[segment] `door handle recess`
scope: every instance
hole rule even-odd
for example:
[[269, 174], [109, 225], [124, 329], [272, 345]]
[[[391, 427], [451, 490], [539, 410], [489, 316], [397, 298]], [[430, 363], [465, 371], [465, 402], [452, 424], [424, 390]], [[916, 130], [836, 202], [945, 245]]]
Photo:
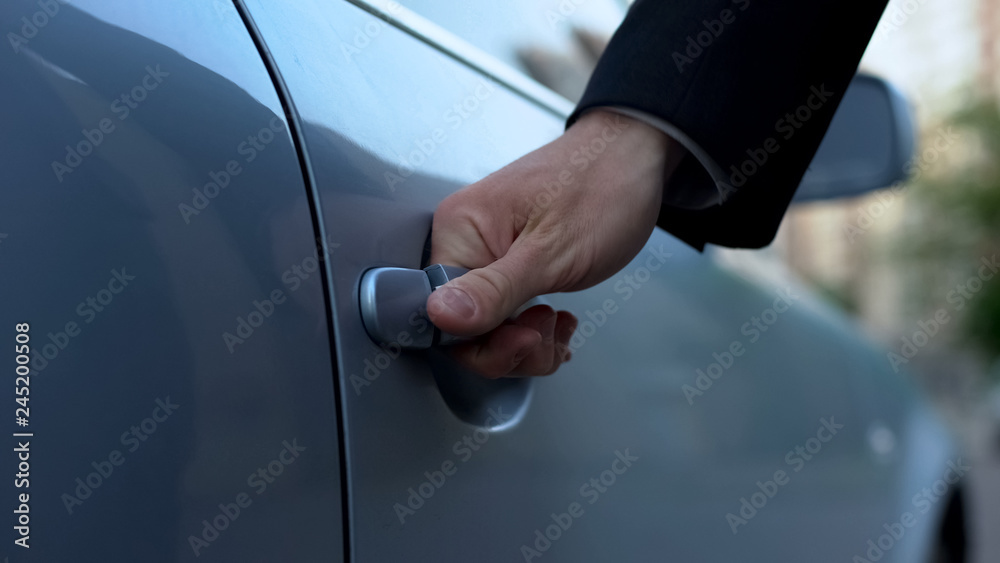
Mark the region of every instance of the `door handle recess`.
[[360, 285], [360, 304], [363, 324], [368, 335], [378, 344], [390, 345], [394, 344], [406, 349], [425, 349], [433, 346], [457, 342], [467, 339], [442, 332], [430, 322], [426, 310], [426, 301], [431, 293], [449, 281], [468, 272], [465, 268], [435, 264], [421, 270], [395, 267], [382, 267], [370, 269], [363, 274]]

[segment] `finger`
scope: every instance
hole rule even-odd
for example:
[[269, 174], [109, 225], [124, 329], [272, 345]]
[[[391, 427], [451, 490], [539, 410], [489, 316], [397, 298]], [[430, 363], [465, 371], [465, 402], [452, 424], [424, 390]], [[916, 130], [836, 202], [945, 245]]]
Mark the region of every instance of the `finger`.
[[557, 314], [557, 320], [555, 332], [555, 348], [558, 356], [559, 364], [567, 362], [572, 358], [572, 352], [570, 346], [570, 341], [578, 325], [578, 321], [574, 315], [566, 311], [559, 311]]
[[451, 351], [452, 357], [462, 365], [488, 378], [498, 378], [510, 374], [518, 365], [543, 340], [538, 330], [514, 324], [504, 324], [479, 341], [454, 346]]
[[[565, 310], [557, 313], [546, 305], [533, 307], [476, 342], [453, 348], [453, 355], [461, 364], [489, 378], [505, 377], [541, 376], [553, 374], [569, 356], [568, 342], [576, 325], [576, 318]], [[533, 337], [524, 341], [532, 345], [519, 348], [521, 342], [511, 343], [518, 337], [514, 331], [525, 331]], [[542, 338], [533, 338], [538, 334]]]
[[537, 263], [531, 252], [519, 249], [516, 244], [507, 254], [485, 267], [473, 270], [432, 292], [427, 302], [427, 310], [431, 321], [445, 332], [466, 336], [483, 334], [498, 326], [518, 308], [533, 297], [551, 291], [544, 282], [545, 265]]
[[556, 349], [556, 325], [558, 316], [552, 308], [546, 305], [539, 305], [526, 310], [512, 322], [516, 325], [533, 329], [541, 334], [541, 341], [527, 353], [525, 357], [519, 361], [511, 374], [516, 375], [547, 375], [553, 373], [560, 363]]

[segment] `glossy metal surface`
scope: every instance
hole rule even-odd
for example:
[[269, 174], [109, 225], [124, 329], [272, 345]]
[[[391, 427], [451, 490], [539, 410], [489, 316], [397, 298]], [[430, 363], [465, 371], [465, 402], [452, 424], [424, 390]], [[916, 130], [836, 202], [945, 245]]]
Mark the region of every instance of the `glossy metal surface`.
[[[0, 365], [6, 377], [0, 395], [4, 416], [3, 494], [5, 512], [0, 559], [7, 561], [339, 561], [343, 556], [337, 416], [330, 348], [315, 238], [301, 171], [273, 85], [239, 15], [229, 3], [82, 0], [65, 3], [14, 0], [0, 4], [0, 29], [26, 38], [16, 52], [6, 40], [0, 50], [0, 123], [0, 336]], [[14, 323], [31, 323], [30, 425], [14, 426]], [[15, 546], [12, 524], [16, 491], [30, 496], [30, 550]], [[15, 489], [14, 430], [31, 432], [28, 488]]]
[[[353, 4], [418, 39], [425, 42], [476, 69], [483, 75], [515, 91], [520, 92], [546, 107], [558, 112], [570, 112], [573, 107], [572, 103], [523, 74], [514, 70], [490, 54], [461, 39], [455, 34], [393, 0], [350, 0]], [[457, 15], [458, 9], [476, 7], [465, 5], [448, 5], [437, 4], [447, 12]], [[481, 29], [472, 34], [482, 38]], [[496, 28], [488, 25], [487, 29]]]
[[[345, 419], [352, 555], [356, 561], [624, 561], [849, 560], [882, 532], [881, 524], [905, 511], [915, 486], [941, 477], [950, 443], [926, 408], [910, 397], [882, 404], [883, 390], [897, 378], [855, 334], [856, 330], [791, 281], [768, 282], [735, 274], [658, 230], [638, 257], [614, 278], [584, 292], [551, 297], [555, 306], [572, 310], [581, 320], [570, 365], [528, 387], [489, 387], [455, 393], [461, 382], [483, 382], [442, 357], [385, 351], [367, 338], [359, 311], [358, 284], [364, 271], [374, 267], [418, 268], [434, 208], [443, 197], [560, 134], [563, 117], [491, 81], [460, 61], [348, 3], [298, 0], [290, 6], [250, 0], [246, 3], [278, 65], [300, 118], [327, 231], [341, 245], [331, 259], [331, 291]], [[781, 469], [791, 480], [735, 534], [727, 517]], [[894, 561], [917, 561], [931, 540], [936, 518], [931, 514], [911, 530], [914, 539], [885, 556]], [[832, 418], [844, 428], [808, 462], [795, 453]], [[873, 452], [867, 433], [876, 419], [900, 440], [892, 452]], [[572, 511], [571, 526], [552, 532], [556, 539], [538, 538]]]
[[467, 273], [468, 269], [438, 264], [434, 264], [421, 270], [388, 267], [374, 268], [362, 274], [359, 293], [360, 311], [365, 330], [374, 342], [384, 347], [394, 347], [402, 349], [426, 349], [433, 346], [453, 344], [467, 339], [443, 332], [432, 324], [427, 314], [426, 307], [427, 300], [431, 293], [452, 279]]
[[[775, 308], [786, 286], [734, 274], [658, 231], [640, 255], [617, 276], [585, 292], [551, 298], [582, 318], [571, 363], [554, 378], [489, 382], [464, 374], [440, 354], [390, 354], [369, 341], [360, 318], [357, 286], [364, 270], [378, 266], [419, 267], [432, 211], [441, 198], [555, 136], [562, 130], [562, 117], [348, 3], [301, 0], [285, 3], [248, 2], [294, 96], [328, 238], [316, 241], [309, 196], [280, 101], [241, 19], [227, 2], [74, 2], [40, 17], [41, 3], [18, 0], [0, 6], [3, 30], [25, 31], [26, 43], [0, 51], [3, 77], [0, 146], [5, 182], [0, 188], [0, 335], [0, 367], [13, 367], [13, 324], [30, 322], [33, 348], [29, 427], [5, 427], [30, 431], [31, 551], [15, 547], [9, 526], [2, 553], [12, 561], [338, 561], [344, 553], [343, 525], [350, 524], [350, 553], [356, 561], [523, 561], [524, 550], [578, 502], [581, 514], [544, 549], [543, 561], [758, 560], [847, 561], [911, 504], [910, 496], [943, 475], [951, 444], [934, 417], [847, 324], [803, 293], [764, 330], [745, 325]], [[735, 535], [725, 518], [768, 477], [832, 415], [845, 428]], [[932, 538], [938, 503], [883, 560], [920, 561]], [[896, 436], [896, 447], [872, 449], [871, 428]], [[324, 303], [321, 271], [328, 264], [333, 302]], [[336, 366], [331, 360], [327, 314], [335, 319]], [[746, 350], [729, 364], [724, 355], [738, 340]], [[13, 385], [0, 392], [13, 417]], [[349, 522], [341, 521], [342, 502], [349, 502]], [[590, 479], [614, 479], [602, 491]], [[12, 507], [15, 484], [2, 488]], [[14, 476], [10, 450], [2, 465]], [[349, 455], [339, 455], [339, 431]]]
[[427, 327], [430, 321], [422, 311], [430, 294], [433, 290], [426, 272], [422, 270], [399, 268], [375, 268], [364, 273], [361, 280], [359, 294], [361, 315], [366, 331], [376, 344], [407, 349], [426, 349], [434, 345], [436, 329]]

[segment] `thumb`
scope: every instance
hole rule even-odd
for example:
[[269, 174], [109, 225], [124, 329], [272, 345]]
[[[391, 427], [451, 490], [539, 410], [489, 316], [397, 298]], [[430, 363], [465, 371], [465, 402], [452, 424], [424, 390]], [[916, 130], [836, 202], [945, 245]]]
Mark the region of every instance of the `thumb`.
[[542, 266], [533, 263], [526, 252], [516, 252], [513, 247], [506, 255], [485, 267], [473, 270], [453, 280], [431, 293], [427, 303], [428, 315], [433, 324], [445, 332], [465, 336], [471, 336], [483, 334], [497, 327], [527, 301], [536, 296], [550, 291], [542, 282]]

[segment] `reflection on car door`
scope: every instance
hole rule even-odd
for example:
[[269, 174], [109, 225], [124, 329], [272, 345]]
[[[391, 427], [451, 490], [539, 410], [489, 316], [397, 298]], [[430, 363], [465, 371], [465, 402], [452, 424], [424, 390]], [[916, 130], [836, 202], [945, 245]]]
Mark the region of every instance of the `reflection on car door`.
[[375, 345], [365, 333], [359, 312], [358, 281], [367, 269], [378, 266], [420, 267], [434, 207], [450, 193], [554, 138], [562, 131], [564, 114], [445, 54], [431, 39], [404, 31], [353, 4], [297, 0], [293, 8], [248, 0], [249, 11], [280, 72], [302, 128], [302, 147], [309, 160], [325, 237], [338, 245], [329, 262], [349, 478], [350, 549], [358, 561], [650, 561], [673, 555], [685, 560], [741, 560], [749, 551], [762, 560], [844, 560], [843, 544], [875, 528], [859, 506], [870, 506], [870, 464], [835, 328], [821, 323], [813, 305], [794, 288], [749, 282], [658, 230], [637, 258], [615, 277], [583, 293], [551, 296], [552, 304], [573, 311], [582, 321], [573, 342], [575, 358], [556, 375], [545, 379], [467, 383], [471, 377], [443, 358]]

